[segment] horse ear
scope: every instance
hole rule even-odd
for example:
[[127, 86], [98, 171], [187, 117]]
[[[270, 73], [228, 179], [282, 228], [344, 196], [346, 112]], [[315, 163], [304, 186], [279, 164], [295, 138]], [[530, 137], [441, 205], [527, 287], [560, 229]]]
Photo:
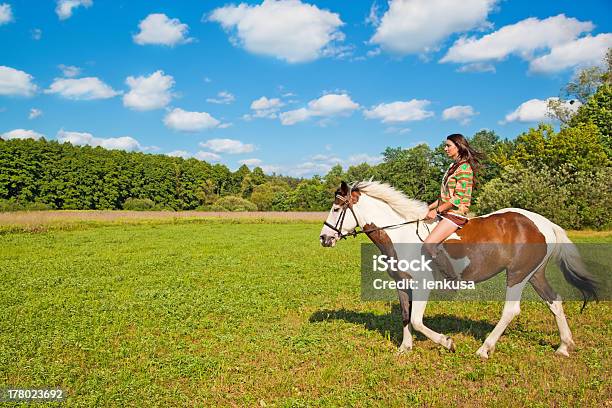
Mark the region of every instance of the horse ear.
[[341, 184], [340, 189], [341, 193], [343, 196], [348, 195], [349, 191], [349, 188], [348, 184], [344, 181], [342, 181]]

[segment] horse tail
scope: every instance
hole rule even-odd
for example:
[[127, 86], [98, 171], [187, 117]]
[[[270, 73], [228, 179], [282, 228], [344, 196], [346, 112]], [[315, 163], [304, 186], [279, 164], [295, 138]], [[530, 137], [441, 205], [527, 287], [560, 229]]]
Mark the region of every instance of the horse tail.
[[556, 239], [556, 243], [555, 250], [553, 255], [567, 282], [574, 286], [582, 293], [583, 301], [581, 312], [583, 311], [586, 305], [589, 300], [597, 300], [597, 287], [598, 283], [594, 277], [588, 272], [576, 247], [568, 237], [565, 231], [557, 225], [551, 222]]

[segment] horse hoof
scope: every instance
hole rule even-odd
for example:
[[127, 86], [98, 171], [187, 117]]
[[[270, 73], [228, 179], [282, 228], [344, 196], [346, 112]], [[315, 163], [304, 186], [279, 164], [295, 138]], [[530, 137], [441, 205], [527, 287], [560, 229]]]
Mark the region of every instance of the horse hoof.
[[488, 354], [487, 350], [481, 347], [481, 349], [480, 347], [476, 353], [476, 354], [483, 359], [488, 359]]
[[569, 353], [566, 346], [565, 345], [561, 345], [556, 351], [555, 353], [562, 356], [567, 357], [569, 357]]
[[396, 353], [396, 355], [401, 355], [409, 353], [412, 350], [412, 346], [409, 346], [402, 344], [398, 349]]
[[454, 343], [451, 337], [447, 337], [447, 346], [446, 346], [448, 350], [454, 353], [456, 351]]

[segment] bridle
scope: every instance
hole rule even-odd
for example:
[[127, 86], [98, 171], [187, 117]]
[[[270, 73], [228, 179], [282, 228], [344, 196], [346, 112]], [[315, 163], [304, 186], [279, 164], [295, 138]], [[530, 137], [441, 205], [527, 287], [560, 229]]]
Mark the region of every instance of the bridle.
[[[388, 225], [381, 227], [372, 228], [367, 230], [360, 226], [358, 219], [353, 209], [352, 196], [352, 191], [350, 188], [346, 197], [339, 194], [335, 195], [342, 203], [340, 216], [338, 218], [334, 226], [326, 221], [323, 224], [337, 233], [339, 237], [338, 240], [345, 239], [349, 236], [356, 238], [357, 235], [362, 234], [366, 234], [390, 228], [394, 228], [416, 223], [416, 232], [417, 236], [421, 242], [424, 242], [419, 233], [419, 224], [424, 219], [418, 219], [401, 223]], [[345, 234], [342, 233], [342, 228], [347, 210], [350, 210], [354, 218], [356, 225], [354, 230]], [[425, 224], [428, 231], [429, 233], [429, 227]], [[360, 227], [360, 231], [356, 229]]]

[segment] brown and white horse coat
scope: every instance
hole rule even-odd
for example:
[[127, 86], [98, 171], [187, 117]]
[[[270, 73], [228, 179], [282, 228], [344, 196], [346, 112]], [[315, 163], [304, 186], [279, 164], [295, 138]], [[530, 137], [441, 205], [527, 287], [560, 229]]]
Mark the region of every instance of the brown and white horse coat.
[[[481, 282], [505, 270], [507, 275], [506, 299], [501, 319], [476, 353], [486, 359], [507, 326], [520, 312], [520, 299], [524, 286], [529, 282], [548, 305], [556, 320], [562, 342], [556, 352], [567, 356], [574, 345], [560, 299], [548, 283], [545, 276], [546, 265], [550, 259], [556, 258], [567, 280], [583, 292], [585, 299], [595, 296], [595, 282], [586, 271], [577, 251], [561, 228], [542, 216], [525, 210], [510, 208], [471, 219], [466, 226], [450, 236], [442, 246], [461, 280]], [[351, 188], [344, 182], [336, 193], [336, 199], [320, 235], [322, 246], [334, 246], [341, 235], [328, 225], [340, 225], [341, 233], [348, 234], [360, 226], [378, 247], [382, 253], [397, 259], [414, 259], [420, 245], [398, 245], [406, 243], [419, 244], [429, 231], [423, 224], [415, 223], [384, 229], [376, 228], [424, 218], [428, 208], [425, 203], [407, 198], [400, 192], [385, 184], [370, 181], [358, 183]], [[398, 290], [404, 326], [403, 340], [399, 352], [405, 352], [412, 348], [411, 328], [420, 332], [430, 339], [452, 350], [454, 346], [451, 338], [431, 330], [423, 324], [423, 316], [429, 294], [429, 290], [419, 289], [418, 291]], [[397, 280], [407, 278], [434, 278], [425, 271], [423, 276], [409, 276], [405, 273], [398, 272], [391, 276]]]

